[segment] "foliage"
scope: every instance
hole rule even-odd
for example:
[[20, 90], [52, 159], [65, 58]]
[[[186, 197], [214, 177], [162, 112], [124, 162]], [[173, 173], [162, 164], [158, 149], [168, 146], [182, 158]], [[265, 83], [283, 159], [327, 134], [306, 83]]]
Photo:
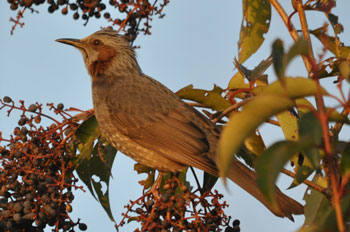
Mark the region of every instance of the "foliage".
[[[75, 199], [72, 190], [83, 188], [75, 184], [78, 180], [73, 173], [75, 167], [74, 163], [75, 157], [75, 148], [76, 144], [72, 138], [73, 132], [77, 127], [79, 118], [84, 119], [83, 114], [73, 118], [68, 112], [63, 110], [63, 104], [59, 104], [55, 107], [52, 103], [48, 105], [49, 109], [55, 114], [61, 116], [61, 121], [58, 121], [43, 112], [43, 108], [41, 104], [32, 104], [27, 108], [22, 100], [18, 107], [9, 97], [5, 97], [0, 101], [1, 109], [8, 109], [8, 117], [14, 109], [21, 111], [21, 115], [17, 125], [22, 126], [15, 128], [13, 134], [9, 140], [0, 137], [1, 141], [8, 141], [8, 146], [0, 146], [0, 231], [42, 231], [47, 226], [54, 227], [56, 230], [61, 229], [65, 231], [71, 230], [77, 226], [82, 230], [86, 230], [86, 225], [79, 220], [75, 223], [68, 214], [72, 212], [71, 202]], [[54, 122], [46, 128], [40, 126], [42, 118], [46, 118]]]
[[[188, 86], [176, 92], [180, 97], [191, 101], [191, 105], [205, 108], [204, 112], [214, 123], [225, 124], [218, 146], [217, 163], [221, 176], [225, 178], [237, 152], [244, 146], [250, 153], [238, 155], [257, 171], [257, 182], [262, 192], [271, 203], [275, 205], [275, 183], [280, 172], [292, 177], [290, 188], [303, 184], [308, 186], [305, 196], [305, 224], [299, 231], [346, 231], [345, 225], [349, 224], [350, 172], [350, 141], [343, 141], [339, 136], [344, 127], [349, 125], [350, 95], [343, 90], [349, 89], [350, 73], [350, 47], [344, 45], [338, 36], [344, 29], [332, 11], [336, 5], [334, 0], [308, 0], [305, 4], [300, 0], [293, 0], [291, 4], [295, 11], [288, 16], [277, 0], [243, 0], [243, 17], [240, 34], [238, 59], [235, 63], [237, 71], [229, 81], [226, 89], [216, 86], [211, 90], [202, 90]], [[5, 96], [0, 109], [7, 108], [11, 111], [17, 109], [23, 111], [19, 125], [28, 125], [27, 129], [16, 128], [11, 139], [0, 138], [7, 146], [1, 147], [1, 185], [6, 186], [1, 189], [1, 228], [9, 230], [8, 226], [32, 226], [33, 221], [37, 222], [40, 215], [50, 216], [45, 207], [48, 203], [44, 202], [40, 186], [48, 184], [53, 187], [53, 195], [48, 202], [59, 202], [57, 206], [62, 212], [59, 216], [40, 222], [54, 226], [58, 230], [68, 223], [71, 228], [82, 223], [73, 222], [63, 208], [70, 204], [72, 199], [63, 196], [73, 188], [80, 188], [75, 185], [74, 169], [113, 221], [109, 203], [108, 192], [110, 172], [116, 152], [108, 143], [100, 132], [91, 111], [79, 112], [73, 117], [59, 107], [49, 106], [57, 114], [63, 117], [61, 122], [48, 116], [56, 123], [46, 129], [36, 126], [44, 116], [40, 103], [26, 109], [23, 102], [20, 106], [15, 106], [12, 100]], [[140, 198], [130, 203], [122, 221], [115, 227], [134, 221], [140, 222], [140, 231], [189, 230], [197, 227], [207, 231], [219, 231], [226, 227], [225, 231], [239, 231], [239, 222], [234, 221], [233, 227], [228, 226], [229, 218], [223, 213], [226, 203], [220, 203], [222, 195], [212, 190], [195, 192], [184, 176], [168, 175], [160, 183], [154, 181], [155, 171], [143, 166], [135, 166], [139, 172], [148, 174], [148, 178], [142, 182], [145, 191]], [[155, 14], [162, 15], [163, 8], [169, 1], [161, 3], [145, 1], [119, 1], [111, 0], [109, 4], [125, 14], [124, 20], [112, 19], [109, 13], [104, 15], [113, 26], [117, 25], [133, 42], [139, 32], [150, 33], [148, 21]], [[251, 69], [242, 64], [255, 53], [264, 41], [264, 35], [268, 33], [271, 17], [271, 6], [280, 15], [294, 41], [288, 50], [280, 39], [271, 43], [272, 54]], [[81, 11], [86, 22], [93, 17], [99, 18], [106, 7], [101, 1], [48, 1], [50, 13], [61, 7], [64, 15], [69, 8], [76, 13]], [[264, 124], [279, 126], [285, 138], [266, 148], [259, 127]], [[31, 203], [36, 205], [33, 217], [24, 218], [28, 213], [16, 210], [16, 203], [27, 202], [26, 180], [37, 183]], [[298, 57], [302, 58], [309, 75], [293, 77], [286, 75], [286, 70], [291, 61]], [[42, 4], [47, 1], [8, 0], [12, 10], [21, 7], [15, 25], [19, 24], [24, 9], [34, 10], [33, 6]], [[316, 11], [323, 14], [328, 22], [317, 28], [308, 28], [305, 13]], [[333, 79], [339, 93], [329, 92], [319, 81], [325, 78]], [[42, 176], [34, 167], [54, 169], [50, 174], [52, 183], [46, 183]], [[316, 57], [311, 42], [310, 36], [315, 36], [323, 46], [321, 54]], [[299, 34], [290, 19], [298, 14], [301, 27]], [[36, 166], [39, 160], [51, 157], [51, 162]], [[272, 65], [276, 76], [267, 76], [266, 71]], [[325, 98], [335, 99], [337, 105], [326, 104]], [[142, 19], [146, 20], [145, 28], [138, 29]], [[102, 181], [107, 185], [107, 191], [102, 191]], [[17, 165], [15, 173], [10, 165]], [[36, 229], [43, 226], [38, 222]], [[26, 224], [17, 224], [23, 220]], [[35, 115], [28, 117], [27, 113]], [[60, 146], [50, 146], [56, 143]]]
[[123, 30], [125, 38], [132, 42], [134, 41], [140, 32], [146, 35], [151, 33], [151, 27], [150, 22], [155, 14], [161, 18], [165, 16], [163, 9], [169, 2], [169, 0], [164, 0], [160, 1], [156, 0], [150, 1], [146, 0], [110, 0], [107, 5], [101, 0], [19, 0], [6, 0], [10, 5], [10, 10], [17, 11], [17, 15], [16, 19], [10, 17], [10, 21], [14, 23], [11, 32], [12, 35], [17, 25], [24, 26], [24, 22], [21, 21], [25, 12], [29, 10], [33, 13], [38, 13], [37, 8], [45, 3], [49, 5], [47, 9], [49, 13], [54, 13], [60, 11], [62, 15], [67, 15], [70, 11], [74, 20], [82, 19], [85, 25], [90, 21], [88, 20], [100, 19], [102, 15], [108, 26], [112, 28], [117, 27], [121, 33]]

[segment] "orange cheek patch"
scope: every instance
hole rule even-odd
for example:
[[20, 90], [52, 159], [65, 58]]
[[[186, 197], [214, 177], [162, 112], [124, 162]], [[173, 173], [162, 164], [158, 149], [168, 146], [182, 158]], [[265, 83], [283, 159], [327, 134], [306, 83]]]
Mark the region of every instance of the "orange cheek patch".
[[105, 46], [101, 47], [98, 51], [99, 55], [98, 56], [98, 61], [107, 61], [114, 57], [116, 54], [116, 50], [112, 47], [108, 46]]
[[113, 60], [114, 56], [117, 54], [116, 50], [112, 47], [108, 46], [104, 46], [98, 49], [98, 56], [97, 61], [93, 62], [88, 69], [88, 70], [90, 74], [93, 78], [98, 76], [99, 74], [103, 74], [105, 69], [108, 68], [108, 67]]

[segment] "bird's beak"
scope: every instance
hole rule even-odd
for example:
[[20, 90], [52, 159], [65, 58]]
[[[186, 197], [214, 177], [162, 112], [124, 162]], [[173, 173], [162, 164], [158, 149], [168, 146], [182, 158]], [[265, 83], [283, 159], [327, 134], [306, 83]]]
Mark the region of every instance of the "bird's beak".
[[77, 39], [65, 38], [60, 38], [62, 39], [57, 39], [54, 41], [70, 45], [75, 47], [79, 49], [83, 49], [85, 48], [84, 44], [81, 40]]

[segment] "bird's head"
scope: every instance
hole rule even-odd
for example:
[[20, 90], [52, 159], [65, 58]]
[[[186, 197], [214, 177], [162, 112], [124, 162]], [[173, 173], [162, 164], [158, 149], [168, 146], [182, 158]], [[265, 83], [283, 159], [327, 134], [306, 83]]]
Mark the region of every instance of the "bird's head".
[[122, 75], [126, 72], [136, 72], [142, 73], [137, 63], [135, 56], [135, 52], [126, 40], [117, 34], [117, 32], [113, 30], [100, 30], [83, 39], [70, 39], [66, 38], [58, 39], [55, 41], [73, 46], [78, 49], [79, 49], [83, 56], [86, 67], [93, 80], [100, 77], [114, 75]]

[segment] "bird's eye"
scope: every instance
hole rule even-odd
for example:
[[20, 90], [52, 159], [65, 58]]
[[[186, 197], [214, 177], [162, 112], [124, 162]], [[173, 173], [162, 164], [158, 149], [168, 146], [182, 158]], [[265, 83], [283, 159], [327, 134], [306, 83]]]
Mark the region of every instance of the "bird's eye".
[[93, 41], [93, 45], [98, 46], [101, 44], [101, 41], [97, 39]]

